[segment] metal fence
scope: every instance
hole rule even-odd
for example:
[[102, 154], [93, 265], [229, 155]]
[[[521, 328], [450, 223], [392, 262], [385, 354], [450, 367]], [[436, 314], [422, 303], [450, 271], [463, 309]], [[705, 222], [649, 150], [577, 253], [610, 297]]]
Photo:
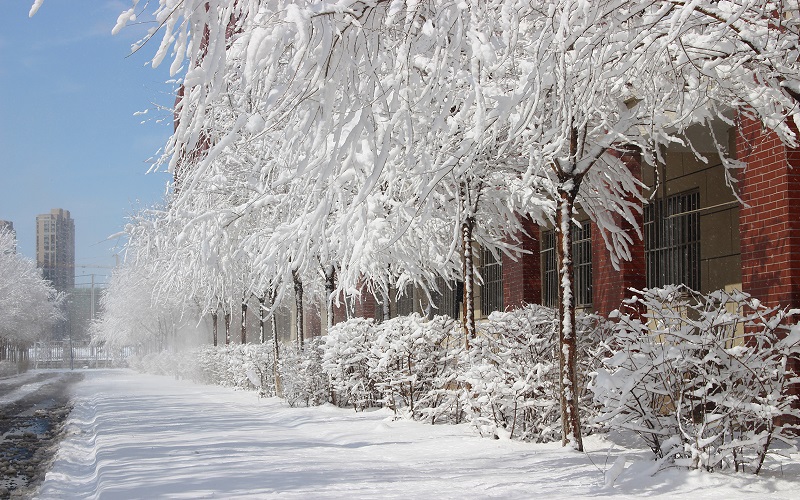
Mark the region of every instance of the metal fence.
[[106, 368], [126, 366], [126, 360], [132, 353], [130, 348], [112, 351], [101, 345], [94, 345], [87, 341], [71, 341], [59, 341], [37, 342], [29, 349], [30, 366], [37, 369], [52, 368], [68, 369], [89, 368]]

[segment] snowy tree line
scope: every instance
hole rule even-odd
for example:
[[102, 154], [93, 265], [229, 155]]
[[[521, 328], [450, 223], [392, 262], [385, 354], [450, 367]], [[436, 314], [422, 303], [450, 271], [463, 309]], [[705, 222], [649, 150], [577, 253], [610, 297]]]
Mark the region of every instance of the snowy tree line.
[[[787, 368], [789, 358], [800, 355], [800, 328], [781, 326], [795, 311], [765, 307], [746, 294], [718, 291], [704, 296], [678, 286], [644, 290], [627, 304], [630, 309], [647, 308], [645, 315], [620, 312], [614, 323], [595, 316], [579, 316], [579, 407], [584, 433], [622, 429], [639, 435], [651, 450], [660, 467], [674, 466], [759, 472], [771, 453], [795, 453], [794, 435], [799, 414], [796, 397], [786, 392], [787, 385], [800, 383], [800, 376]], [[359, 411], [380, 407], [392, 409], [396, 415], [433, 423], [468, 423], [484, 436], [545, 442], [561, 440], [561, 420], [556, 311], [532, 304], [519, 310], [492, 314], [475, 341], [465, 348], [462, 329], [449, 317], [438, 316], [429, 320], [413, 314], [380, 323], [358, 317], [336, 325], [326, 337], [316, 338], [299, 351], [294, 345], [276, 364], [271, 344], [204, 347], [184, 354], [153, 354], [135, 362], [140, 369], [261, 392], [264, 396], [281, 395], [293, 406], [332, 403]]]
[[[702, 163], [710, 160], [694, 146], [688, 130], [700, 130], [713, 143], [733, 185], [739, 164], [720, 132], [747, 118], [761, 122], [789, 145], [797, 146], [798, 62], [798, 7], [795, 1], [639, 2], [622, 0], [370, 1], [161, 0], [142, 4], [135, 0], [114, 30], [150, 12], [158, 22], [142, 45], [155, 44], [154, 66], [171, 57], [170, 69], [181, 84], [174, 132], [163, 160], [176, 179], [165, 209], [149, 211], [130, 225], [129, 278], [143, 285], [154, 303], [193, 321], [210, 315], [212, 325], [223, 324], [229, 340], [233, 319], [244, 317], [251, 297], [257, 300], [263, 323], [274, 320], [277, 307], [295, 300], [297, 339], [302, 342], [304, 301], [320, 298], [330, 327], [335, 303], [372, 292], [385, 304], [408, 284], [435, 291], [437, 279], [464, 281], [463, 349], [479, 343], [474, 317], [475, 244], [499, 253], [515, 250], [523, 218], [554, 226], [559, 277], [557, 377], [562, 440], [582, 450], [580, 397], [579, 336], [574, 297], [570, 224], [580, 211], [595, 221], [614, 263], [630, 258], [629, 243], [642, 236], [634, 223], [644, 201], [643, 186], [629, 165], [639, 160], [656, 166], [670, 144], [687, 146]], [[125, 309], [124, 291], [135, 287], [119, 284], [120, 307]], [[104, 339], [117, 335], [107, 328]]]
[[19, 361], [29, 346], [45, 334], [64, 316], [61, 307], [63, 295], [58, 294], [49, 281], [44, 280], [34, 262], [16, 253], [16, 239], [13, 232], [0, 227], [0, 363], [8, 359]]

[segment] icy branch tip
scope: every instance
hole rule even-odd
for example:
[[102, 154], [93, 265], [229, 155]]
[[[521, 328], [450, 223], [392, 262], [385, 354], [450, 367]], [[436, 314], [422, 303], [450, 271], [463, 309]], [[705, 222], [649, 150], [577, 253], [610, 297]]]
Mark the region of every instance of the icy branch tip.
[[33, 17], [37, 12], [41, 6], [44, 0], [34, 0], [34, 2], [29, 12], [29, 17]]
[[112, 30], [112, 35], [116, 35], [122, 28], [126, 26], [128, 22], [133, 21], [137, 18], [133, 7], [130, 9], [120, 14], [117, 20], [116, 24]]

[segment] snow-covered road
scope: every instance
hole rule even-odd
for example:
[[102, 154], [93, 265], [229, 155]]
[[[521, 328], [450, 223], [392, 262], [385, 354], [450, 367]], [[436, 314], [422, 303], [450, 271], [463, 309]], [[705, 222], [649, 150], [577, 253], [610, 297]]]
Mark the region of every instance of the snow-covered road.
[[[669, 470], [652, 476], [644, 472], [652, 463], [643, 461], [644, 452], [627, 450], [595, 435], [587, 439], [588, 455], [563, 449], [557, 444], [539, 445], [476, 437], [468, 426], [429, 425], [407, 421], [395, 421], [384, 411], [361, 413], [330, 407], [291, 409], [278, 399], [258, 399], [255, 394], [121, 371], [85, 371], [85, 380], [76, 387], [75, 408], [68, 422], [67, 436], [40, 491], [40, 498], [304, 498], [565, 498], [598, 497], [703, 498], [795, 498], [800, 486], [798, 458], [757, 478], [748, 474], [712, 474], [695, 471]], [[628, 460], [614, 486], [604, 488], [604, 474], [624, 451]]]

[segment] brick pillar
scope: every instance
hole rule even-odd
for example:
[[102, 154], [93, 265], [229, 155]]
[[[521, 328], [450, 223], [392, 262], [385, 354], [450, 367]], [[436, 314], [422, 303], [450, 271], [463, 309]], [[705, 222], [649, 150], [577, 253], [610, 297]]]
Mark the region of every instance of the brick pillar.
[[[740, 221], [742, 289], [768, 306], [800, 307], [800, 149], [791, 149], [785, 146], [774, 132], [763, 129], [760, 122], [740, 116], [741, 120], [736, 140], [737, 158], [748, 165], [739, 180], [740, 195], [744, 203], [740, 212]], [[800, 359], [796, 358], [789, 361], [796, 371], [800, 371]], [[800, 384], [788, 389], [793, 394], [800, 394]]]
[[513, 309], [522, 307], [526, 304], [541, 304], [540, 234], [538, 225], [526, 217], [522, 222], [526, 234], [519, 235], [521, 241], [519, 245], [521, 249], [530, 253], [520, 253], [516, 255], [516, 259], [506, 255], [502, 255], [503, 304], [505, 309]]
[[312, 305], [304, 305], [304, 330], [305, 338], [319, 337], [322, 333], [322, 324], [320, 310]]
[[[592, 258], [593, 290], [593, 308], [595, 312], [605, 317], [612, 311], [621, 307], [623, 299], [631, 297], [630, 288], [643, 289], [646, 285], [644, 242], [638, 236], [634, 228], [620, 217], [615, 215], [615, 222], [631, 236], [632, 241], [630, 245], [631, 261], [620, 261], [620, 270], [614, 269], [610, 253], [596, 224], [592, 222]], [[618, 150], [608, 151], [614, 156], [620, 158], [630, 171], [637, 179], [641, 179], [641, 153], [637, 150]], [[638, 213], [633, 216], [640, 229], [643, 224], [643, 216]]]
[[759, 122], [742, 117], [736, 140], [737, 158], [748, 164], [739, 182], [740, 194], [744, 203], [740, 213], [741, 256], [743, 289], [768, 306], [800, 306], [800, 150], [787, 148], [774, 132], [763, 130]]
[[359, 298], [355, 299], [354, 312], [356, 317], [376, 319], [375, 316], [377, 301], [374, 295], [364, 287], [362, 287], [362, 292]]
[[340, 292], [336, 297], [339, 301], [338, 306], [335, 300], [332, 307], [333, 313], [333, 325], [347, 320], [346, 300], [343, 293]]

